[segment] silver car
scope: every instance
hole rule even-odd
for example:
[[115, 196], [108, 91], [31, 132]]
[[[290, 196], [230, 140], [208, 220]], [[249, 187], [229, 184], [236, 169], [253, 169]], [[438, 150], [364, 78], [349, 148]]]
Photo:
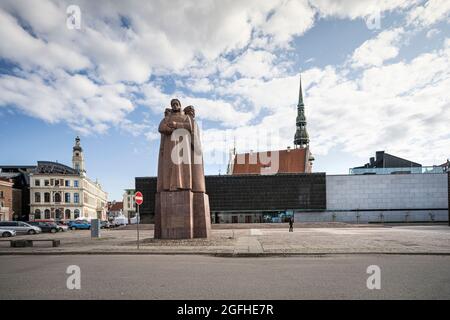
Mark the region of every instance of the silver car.
[[34, 234], [41, 233], [42, 230], [38, 227], [30, 225], [24, 222], [18, 221], [0, 221], [0, 228], [3, 229], [9, 230], [13, 230], [17, 233], [30, 234]]
[[11, 237], [16, 235], [16, 231], [12, 230], [2, 229], [0, 229], [0, 236], [3, 237]]

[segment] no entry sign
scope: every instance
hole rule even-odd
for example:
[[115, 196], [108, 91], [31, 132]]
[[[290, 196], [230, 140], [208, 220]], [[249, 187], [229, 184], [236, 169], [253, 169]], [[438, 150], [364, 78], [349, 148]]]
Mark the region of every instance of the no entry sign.
[[138, 191], [138, 192], [135, 193], [135, 202], [137, 205], [141, 205], [143, 202], [143, 197], [142, 193]]

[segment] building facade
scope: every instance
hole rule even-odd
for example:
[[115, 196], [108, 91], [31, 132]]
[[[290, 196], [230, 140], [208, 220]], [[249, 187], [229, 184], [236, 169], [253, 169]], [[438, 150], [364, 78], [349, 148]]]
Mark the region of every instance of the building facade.
[[24, 166], [4, 165], [0, 165], [0, 178], [11, 180], [13, 183], [13, 205], [12, 209], [14, 213], [10, 218], [12, 220], [28, 221], [29, 217], [30, 209], [30, 190], [29, 177], [31, 172], [35, 170], [36, 166]]
[[7, 179], [0, 178], [0, 221], [7, 221], [12, 220], [13, 214], [14, 216], [13, 205], [13, 183], [11, 180]]
[[73, 150], [72, 167], [67, 166], [59, 163], [46, 161], [39, 161], [37, 166], [30, 176], [30, 220], [47, 219], [53, 219], [57, 220], [82, 218], [87, 219], [99, 219], [106, 220], [107, 206], [107, 194], [98, 182], [90, 180], [86, 175], [83, 152], [80, 144], [80, 140], [77, 136]]
[[135, 199], [134, 194], [135, 196], [135, 190], [133, 189], [125, 189], [125, 191], [123, 195], [123, 213], [128, 219], [133, 218], [134, 218], [136, 214]]
[[[326, 175], [322, 173], [307, 174], [249, 175], [238, 175], [206, 176], [205, 181], [210, 201], [211, 221], [217, 223], [283, 222], [283, 217], [295, 216], [295, 222], [335, 222], [360, 223], [417, 222], [446, 222], [449, 216], [450, 173], [392, 174], [362, 175]], [[140, 211], [143, 223], [152, 223], [155, 210], [156, 177], [137, 177], [136, 182], [136, 190], [142, 191], [145, 199]]]

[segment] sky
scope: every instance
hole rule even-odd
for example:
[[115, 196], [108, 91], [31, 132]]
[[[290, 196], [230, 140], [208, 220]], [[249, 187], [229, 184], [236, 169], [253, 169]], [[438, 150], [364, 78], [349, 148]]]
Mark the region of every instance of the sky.
[[135, 176], [156, 176], [159, 141], [158, 125], [171, 98], [180, 98], [182, 106], [194, 105], [201, 130], [206, 174], [225, 174], [230, 150], [235, 145], [238, 152], [275, 150], [293, 146], [299, 79], [301, 75], [311, 151], [315, 157], [313, 171], [345, 175], [350, 167], [363, 165], [378, 149], [426, 165], [442, 164], [450, 155], [450, 1], [434, 0], [331, 0], [113, 1], [35, 1], [1, 0], [0, 6], [0, 164], [31, 165], [40, 160], [55, 161], [70, 165], [75, 136], [80, 135], [88, 177], [100, 182], [111, 200], [121, 200], [124, 188], [134, 188]]

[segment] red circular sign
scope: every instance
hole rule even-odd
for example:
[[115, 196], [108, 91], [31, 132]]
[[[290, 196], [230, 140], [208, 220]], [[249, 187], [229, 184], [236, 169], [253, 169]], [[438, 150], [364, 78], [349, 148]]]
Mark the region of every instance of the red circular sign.
[[138, 192], [135, 193], [135, 200], [136, 204], [141, 205], [143, 202], [143, 197], [142, 193], [138, 191]]

